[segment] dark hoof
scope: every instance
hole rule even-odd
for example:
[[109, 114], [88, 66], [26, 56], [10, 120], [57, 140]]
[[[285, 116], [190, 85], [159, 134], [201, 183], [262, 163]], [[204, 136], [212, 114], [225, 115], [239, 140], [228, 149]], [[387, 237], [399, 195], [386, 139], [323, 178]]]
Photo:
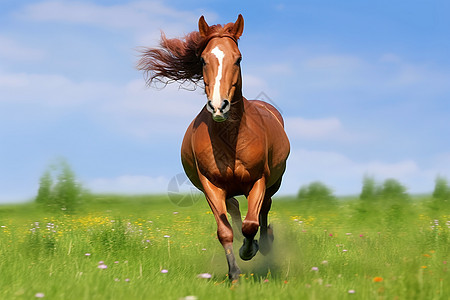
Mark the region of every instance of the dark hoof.
[[244, 239], [244, 242], [242, 247], [240, 248], [239, 253], [242, 260], [247, 260], [245, 261], [252, 259], [257, 253], [259, 249], [259, 246], [257, 240], [253, 240], [250, 246], [248, 243], [247, 239]]
[[265, 256], [269, 254], [271, 251], [274, 238], [272, 225], [270, 224], [267, 229], [267, 233], [265, 236], [261, 236], [260, 238], [259, 245], [260, 246], [259, 250], [261, 254]]

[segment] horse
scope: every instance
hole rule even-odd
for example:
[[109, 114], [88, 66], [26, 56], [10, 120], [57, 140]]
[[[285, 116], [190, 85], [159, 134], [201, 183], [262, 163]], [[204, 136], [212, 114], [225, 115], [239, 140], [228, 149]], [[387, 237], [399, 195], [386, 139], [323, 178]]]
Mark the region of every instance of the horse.
[[[181, 38], [167, 39], [162, 31], [161, 35], [160, 48], [143, 48], [137, 69], [145, 72], [148, 86], [153, 82], [168, 84], [173, 82], [201, 84], [206, 94], [206, 104], [188, 127], [181, 146], [181, 160], [185, 173], [195, 187], [203, 192], [217, 223], [217, 236], [224, 249], [229, 269], [228, 276], [232, 282], [238, 281], [241, 271], [237, 264], [233, 250], [233, 237], [244, 239], [239, 254], [242, 260], [250, 260], [259, 252], [265, 256], [270, 252], [274, 238], [272, 226], [268, 224], [268, 213], [271, 207], [273, 195], [279, 190], [290, 150], [290, 144], [284, 129], [284, 122], [280, 112], [273, 106], [260, 100], [248, 100], [242, 95], [241, 53], [238, 47], [238, 41], [243, 32], [244, 20], [240, 13], [236, 22], [223, 25], [208, 25], [202, 15], [198, 22], [198, 31], [194, 31]], [[244, 195], [248, 202], [248, 210], [243, 222], [236, 196]], [[229, 223], [227, 211], [232, 218], [233, 228]], [[255, 237], [260, 227], [259, 244]]]

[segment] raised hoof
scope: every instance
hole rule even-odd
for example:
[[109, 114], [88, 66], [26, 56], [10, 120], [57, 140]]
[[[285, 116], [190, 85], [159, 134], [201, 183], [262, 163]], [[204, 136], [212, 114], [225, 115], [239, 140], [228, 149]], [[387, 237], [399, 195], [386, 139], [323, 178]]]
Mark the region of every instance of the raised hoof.
[[257, 253], [259, 249], [259, 246], [257, 240], [253, 240], [250, 246], [247, 246], [248, 241], [246, 240], [248, 239], [244, 239], [244, 242], [242, 247], [240, 248], [239, 253], [240, 256], [242, 260], [247, 260], [245, 261], [252, 259]]
[[260, 238], [259, 245], [260, 246], [259, 250], [261, 254], [265, 256], [269, 254], [270, 253], [272, 249], [272, 245], [274, 238], [272, 225], [270, 223], [267, 229], [267, 235]]

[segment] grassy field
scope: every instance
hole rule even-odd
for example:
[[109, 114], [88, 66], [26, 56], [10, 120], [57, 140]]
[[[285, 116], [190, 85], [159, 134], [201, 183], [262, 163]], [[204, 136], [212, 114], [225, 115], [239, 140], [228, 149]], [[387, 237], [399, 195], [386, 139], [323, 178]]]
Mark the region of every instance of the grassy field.
[[[270, 217], [275, 233], [273, 254], [266, 257], [259, 254], [250, 262], [238, 261], [243, 273], [239, 285], [231, 285], [226, 277], [227, 267], [222, 247], [216, 238], [216, 225], [208, 206], [203, 200], [190, 207], [182, 208], [174, 205], [164, 196], [130, 197], [108, 196], [92, 196], [89, 203], [76, 213], [68, 215], [63, 212], [48, 213], [31, 204], [0, 207], [0, 299], [33, 299], [42, 297], [46, 299], [450, 299], [450, 277], [448, 269], [450, 257], [450, 213], [447, 209], [433, 205], [425, 196], [403, 205], [390, 205], [388, 201], [378, 205], [364, 204], [354, 199], [341, 199], [335, 206], [307, 205], [293, 199], [275, 199]], [[245, 200], [241, 199], [241, 210], [246, 211]], [[235, 241], [236, 253], [241, 242]]]

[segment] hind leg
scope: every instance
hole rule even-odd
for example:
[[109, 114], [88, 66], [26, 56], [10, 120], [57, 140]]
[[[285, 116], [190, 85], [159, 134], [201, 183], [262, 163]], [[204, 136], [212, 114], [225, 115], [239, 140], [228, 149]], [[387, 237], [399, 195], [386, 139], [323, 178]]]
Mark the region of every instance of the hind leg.
[[266, 255], [270, 252], [272, 247], [272, 243], [274, 239], [273, 230], [271, 226], [272, 225], [268, 225], [268, 213], [271, 207], [272, 200], [271, 197], [265, 197], [261, 210], [260, 216], [260, 231], [259, 250], [262, 255]]
[[259, 243], [260, 249], [261, 254], [266, 255], [271, 251], [272, 245], [274, 238], [273, 229], [271, 225], [268, 225], [268, 214], [271, 208], [272, 201], [271, 197], [277, 192], [281, 185], [282, 177], [272, 186], [266, 190], [265, 197], [261, 209], [260, 216], [259, 214], [260, 222], [260, 239]]
[[234, 198], [230, 198], [226, 200], [226, 208], [232, 219], [233, 234], [236, 239], [240, 241], [244, 240], [243, 239], [243, 235], [241, 230], [242, 226], [242, 220], [240, 211], [239, 206], [239, 201]]

